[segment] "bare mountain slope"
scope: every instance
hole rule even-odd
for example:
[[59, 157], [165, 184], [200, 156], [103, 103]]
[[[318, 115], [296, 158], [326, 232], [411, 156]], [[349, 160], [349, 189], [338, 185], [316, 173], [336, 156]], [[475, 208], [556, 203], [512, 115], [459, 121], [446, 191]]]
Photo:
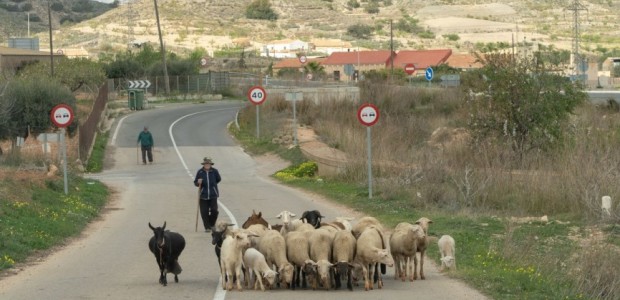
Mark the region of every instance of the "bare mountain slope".
[[[416, 19], [419, 30], [434, 32], [434, 38], [422, 38], [416, 34], [394, 29], [393, 34], [397, 49], [415, 49], [449, 47], [459, 51], [469, 51], [478, 43], [524, 41], [530, 44], [552, 44], [560, 48], [571, 49], [573, 12], [568, 9], [574, 0], [541, 1], [537, 0], [462, 0], [440, 1], [405, 0], [379, 1], [379, 13], [367, 14], [366, 7], [371, 1], [359, 1], [361, 8], [349, 8], [349, 0], [270, 0], [272, 8], [280, 17], [275, 21], [253, 20], [245, 18], [245, 10], [252, 0], [158, 0], [164, 40], [169, 50], [180, 51], [201, 47], [210, 51], [235, 46], [235, 41], [242, 40], [250, 41], [253, 48], [260, 49], [262, 45], [271, 41], [286, 38], [308, 41], [314, 38], [331, 38], [351, 41], [356, 46], [367, 48], [385, 48], [390, 37], [390, 19], [395, 25], [402, 19], [409, 17]], [[63, 27], [55, 33], [55, 44], [64, 47], [83, 47], [95, 54], [101, 51], [125, 49], [131, 41], [147, 41], [158, 43], [153, 0], [134, 0], [122, 3], [119, 7], [93, 19], [71, 26]], [[581, 49], [586, 51], [598, 48], [612, 49], [620, 47], [620, 2], [605, 0], [580, 0], [586, 10], [581, 11]], [[373, 37], [368, 40], [355, 39], [346, 30], [355, 23], [374, 27]], [[40, 35], [42, 45], [48, 42], [44, 33]]]

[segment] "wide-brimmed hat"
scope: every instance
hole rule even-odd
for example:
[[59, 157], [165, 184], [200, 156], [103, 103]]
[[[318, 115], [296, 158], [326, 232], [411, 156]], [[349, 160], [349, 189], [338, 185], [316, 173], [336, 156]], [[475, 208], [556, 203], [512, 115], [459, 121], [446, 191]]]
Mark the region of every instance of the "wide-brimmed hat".
[[211, 158], [209, 157], [204, 157], [203, 160], [204, 161], [200, 164], [204, 165], [205, 164], [209, 164], [214, 165], [214, 164]]

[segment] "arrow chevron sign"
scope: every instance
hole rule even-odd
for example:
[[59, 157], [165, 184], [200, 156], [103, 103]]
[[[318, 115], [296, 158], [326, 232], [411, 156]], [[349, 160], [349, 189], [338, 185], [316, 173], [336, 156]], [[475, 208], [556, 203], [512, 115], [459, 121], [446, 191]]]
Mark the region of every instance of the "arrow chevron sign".
[[146, 89], [146, 88], [150, 87], [151, 84], [149, 80], [128, 80], [128, 88], [142, 88]]

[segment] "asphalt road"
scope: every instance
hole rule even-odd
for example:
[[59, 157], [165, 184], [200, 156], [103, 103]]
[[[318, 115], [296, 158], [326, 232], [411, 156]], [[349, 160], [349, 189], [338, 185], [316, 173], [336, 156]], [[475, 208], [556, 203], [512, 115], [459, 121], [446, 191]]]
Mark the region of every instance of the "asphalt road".
[[[116, 121], [113, 127], [107, 157], [111, 164], [103, 173], [89, 176], [107, 184], [116, 191], [102, 220], [92, 223], [80, 238], [36, 264], [28, 267], [17, 274], [0, 280], [0, 299], [22, 300], [33, 299], [251, 299], [268, 297], [272, 299], [334, 299], [342, 297], [360, 299], [410, 299], [414, 298], [453, 299], [486, 299], [483, 295], [459, 282], [439, 273], [432, 262], [427, 261], [425, 270], [427, 277], [426, 281], [402, 282], [393, 280], [393, 268], [388, 268], [384, 289], [366, 292], [358, 286], [352, 291], [273, 290], [265, 292], [249, 290], [227, 292], [221, 289], [219, 271], [210, 236], [199, 228], [196, 232], [197, 191], [192, 182], [204, 156], [211, 156], [223, 179], [220, 185], [220, 218], [241, 225], [254, 210], [263, 212], [269, 222], [277, 223], [276, 214], [284, 209], [300, 214], [305, 210], [318, 209], [329, 218], [343, 215], [344, 210], [314, 196], [276, 183], [260, 172], [263, 167], [239, 147], [227, 133], [226, 126], [233, 121], [238, 110], [245, 103], [221, 101], [204, 104], [167, 106], [133, 113]], [[181, 233], [185, 237], [187, 245], [179, 260], [183, 268], [179, 283], [174, 283], [173, 276], [168, 276], [168, 287], [158, 284], [159, 272], [154, 256], [149, 252], [147, 243], [152, 235], [148, 222], [156, 226], [167, 223], [167, 229]], [[154, 165], [144, 165], [138, 160], [136, 143], [137, 135], [145, 125], [149, 126], [155, 140]]]

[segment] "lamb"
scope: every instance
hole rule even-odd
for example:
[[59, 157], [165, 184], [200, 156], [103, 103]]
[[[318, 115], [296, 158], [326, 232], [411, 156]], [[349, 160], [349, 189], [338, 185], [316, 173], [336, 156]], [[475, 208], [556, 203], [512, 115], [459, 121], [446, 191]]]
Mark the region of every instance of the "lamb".
[[447, 235], [442, 235], [438, 241], [438, 247], [440, 252], [441, 258], [441, 264], [440, 271], [442, 271], [446, 268], [451, 269], [456, 269], [455, 253], [455, 241], [451, 236]]
[[241, 291], [242, 289], [240, 281], [240, 275], [242, 271], [242, 260], [243, 258], [242, 253], [251, 246], [249, 237], [256, 235], [248, 234], [242, 231], [233, 231], [232, 235], [226, 237], [222, 243], [221, 252], [221, 274], [222, 288], [225, 289], [232, 290], [233, 284], [233, 280], [226, 280], [234, 277], [234, 281], [236, 281], [238, 290]]
[[[300, 274], [305, 269], [309, 269], [305, 272], [303, 272], [305, 277], [308, 271], [316, 270], [316, 263], [310, 259], [310, 251], [307, 232], [298, 231], [294, 231], [288, 233], [285, 239], [286, 243], [286, 250], [288, 261], [295, 266], [295, 270], [293, 274], [291, 289], [295, 290], [295, 286], [299, 286]], [[306, 281], [302, 280], [302, 287], [306, 288]]]
[[424, 231], [421, 226], [404, 222], [400, 222], [396, 227], [389, 240], [390, 250], [395, 262], [395, 279], [400, 278], [403, 282], [407, 277], [407, 271], [409, 274], [409, 280], [414, 281], [414, 273], [412, 269], [413, 266], [411, 260], [416, 254], [418, 247], [418, 243], [422, 240], [426, 238]]
[[[310, 258], [317, 263], [318, 278], [313, 282], [319, 281], [326, 290], [329, 290], [331, 286], [331, 269], [333, 265], [331, 264], [332, 244], [333, 238], [335, 234], [323, 228], [319, 228], [319, 229], [312, 231], [309, 237]], [[313, 285], [313, 289], [317, 288]]]
[[256, 290], [259, 284], [262, 291], [265, 291], [265, 287], [263, 283], [263, 279], [268, 282], [268, 287], [271, 288], [275, 280], [277, 273], [270, 268], [267, 263], [264, 255], [257, 250], [253, 248], [248, 248], [245, 252], [243, 256], [243, 261], [244, 265], [249, 273], [251, 278], [254, 273], [254, 289]]
[[[392, 256], [386, 248], [382, 232], [379, 227], [372, 225], [363, 230], [357, 240], [355, 262], [361, 264], [363, 269], [363, 275], [365, 283], [365, 290], [373, 289], [373, 283], [371, 279], [375, 270], [377, 263], [385, 264], [391, 267], [394, 263]], [[378, 274], [377, 283], [378, 289], [382, 288], [383, 284], [382, 279], [380, 274]]]
[[335, 234], [332, 244], [332, 258], [334, 262], [335, 284], [335, 288], [338, 289], [341, 287], [341, 280], [347, 280], [347, 288], [352, 291], [352, 270], [354, 266], [352, 263], [355, 257], [356, 247], [356, 239], [350, 231], [342, 230]]
[[280, 277], [280, 282], [286, 287], [292, 284], [292, 280], [294, 271], [294, 266], [288, 261], [286, 253], [286, 245], [284, 237], [278, 232], [274, 230], [268, 230], [263, 236], [260, 241], [257, 248], [265, 257], [267, 265], [271, 267], [271, 266], [275, 265], [277, 269], [276, 269]]
[[[424, 260], [424, 256], [426, 249], [428, 245], [428, 231], [429, 225], [433, 221], [425, 217], [422, 217], [414, 223], [418, 225], [424, 230], [426, 237], [418, 242], [417, 248], [417, 252], [420, 252], [420, 263], [419, 274], [421, 279], [424, 280], [425, 278], [423, 268]], [[414, 255], [414, 280], [418, 279], [417, 278], [417, 273], [418, 266], [417, 268], [418, 263], [417, 256]]]

